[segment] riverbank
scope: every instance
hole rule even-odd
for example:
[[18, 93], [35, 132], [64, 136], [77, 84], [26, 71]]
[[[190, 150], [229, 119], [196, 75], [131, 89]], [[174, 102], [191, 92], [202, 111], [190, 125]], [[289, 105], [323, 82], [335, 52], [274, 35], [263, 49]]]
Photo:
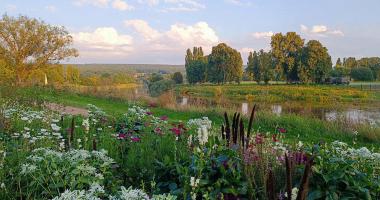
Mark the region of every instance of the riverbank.
[[[318, 143], [322, 141], [329, 142], [337, 140], [343, 141], [353, 145], [372, 147], [379, 147], [378, 143], [380, 140], [380, 129], [374, 128], [364, 125], [356, 125], [348, 124], [343, 121], [328, 122], [314, 118], [304, 117], [294, 114], [286, 114], [279, 116], [266, 112], [258, 112], [254, 125], [256, 131], [264, 133], [269, 132], [274, 132], [279, 128], [284, 128], [286, 131], [286, 139], [295, 143], [299, 141], [308, 141], [314, 143]], [[101, 108], [108, 113], [116, 117], [121, 116], [126, 112], [130, 106], [136, 104], [148, 107], [156, 116], [168, 116], [169, 120], [180, 121], [186, 121], [190, 119], [206, 116], [218, 127], [223, 123], [223, 119], [222, 115], [225, 110], [221, 108], [213, 109], [199, 109], [190, 107], [185, 109], [173, 107], [169, 108], [163, 106], [159, 103], [144, 100], [134, 101], [127, 101], [122, 99], [112, 98], [102, 98], [89, 95], [76, 94], [64, 91], [58, 91], [50, 88], [23, 88], [11, 93], [16, 96], [10, 98], [17, 98], [21, 101], [31, 101], [35, 100], [41, 102], [51, 102], [58, 103], [63, 105], [84, 108], [89, 104], [95, 105]], [[235, 110], [228, 110], [228, 114], [232, 115]]]
[[380, 103], [380, 93], [375, 91], [362, 90], [358, 87], [344, 86], [320, 85], [288, 85], [282, 84], [264, 85], [260, 85], [253, 83], [245, 83], [239, 85], [235, 84], [219, 85], [204, 84], [198, 85], [182, 85], [177, 87], [176, 91], [178, 94], [204, 97], [225, 98], [239, 100], [244, 100], [260, 102], [269, 102], [274, 103], [279, 102], [290, 101], [311, 102], [319, 104], [333, 104], [337, 102], [362, 103]]

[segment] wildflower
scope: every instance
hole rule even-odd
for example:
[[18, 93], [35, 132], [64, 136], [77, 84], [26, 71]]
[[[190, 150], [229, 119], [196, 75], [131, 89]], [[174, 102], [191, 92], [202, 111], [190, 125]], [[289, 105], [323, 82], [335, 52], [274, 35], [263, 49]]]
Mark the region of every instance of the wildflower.
[[162, 134], [162, 129], [160, 127], [156, 127], [154, 130], [154, 132], [158, 134]]
[[171, 128], [173, 129], [169, 129], [177, 136], [179, 136], [181, 133], [181, 129], [176, 127]]
[[5, 183], [1, 183], [0, 188], [3, 189], [5, 188]]
[[147, 111], [149, 112], [146, 112], [147, 115], [153, 115], [153, 112]]
[[195, 179], [195, 177], [191, 177], [190, 180], [190, 186], [194, 188], [197, 187], [200, 181], [200, 179]]
[[60, 131], [61, 127], [60, 127], [57, 125], [53, 123], [51, 125], [52, 130], [57, 132]]
[[37, 166], [30, 164], [23, 164], [21, 167], [21, 172], [19, 173], [26, 175], [26, 174], [30, 174], [37, 170]]
[[86, 133], [88, 133], [90, 128], [89, 119], [85, 119], [84, 121], [83, 119], [82, 125], [84, 128]]
[[255, 138], [255, 143], [258, 144], [262, 144], [264, 139], [262, 135], [261, 134], [257, 134]]
[[278, 131], [281, 133], [286, 133], [288, 131], [284, 128], [278, 128]]
[[163, 116], [161, 116], [160, 119], [161, 120], [165, 121], [169, 118], [165, 115]]
[[137, 137], [131, 137], [131, 141], [133, 142], [137, 142], [141, 141], [141, 139]]
[[123, 140], [126, 139], [126, 134], [122, 133], [119, 133], [117, 137], [117, 139]]

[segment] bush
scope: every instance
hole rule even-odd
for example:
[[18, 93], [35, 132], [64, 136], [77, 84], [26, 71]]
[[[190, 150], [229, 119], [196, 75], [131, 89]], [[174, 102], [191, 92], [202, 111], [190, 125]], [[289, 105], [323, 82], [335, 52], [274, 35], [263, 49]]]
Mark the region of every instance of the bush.
[[154, 82], [150, 82], [148, 87], [149, 91], [149, 94], [153, 97], [155, 97], [159, 96], [165, 92], [166, 92], [170, 90], [174, 87], [174, 81], [170, 80], [161, 80]]
[[356, 68], [352, 69], [351, 73], [351, 77], [355, 80], [360, 81], [372, 81], [374, 80], [374, 76], [371, 70], [371, 69], [363, 67], [358, 67], [360, 68]]
[[183, 82], [183, 75], [179, 72], [175, 72], [172, 77], [172, 80], [177, 84], [182, 84]]

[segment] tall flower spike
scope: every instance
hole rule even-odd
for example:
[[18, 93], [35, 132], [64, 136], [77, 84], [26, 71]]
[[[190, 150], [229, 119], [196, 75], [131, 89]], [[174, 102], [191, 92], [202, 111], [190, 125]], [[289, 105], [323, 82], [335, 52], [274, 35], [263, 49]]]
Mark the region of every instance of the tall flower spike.
[[239, 130], [240, 128], [240, 134], [241, 148], [244, 149], [245, 145], [244, 147], [245, 143], [245, 137], [244, 126], [243, 119], [240, 119], [240, 125]]
[[256, 108], [256, 104], [255, 104], [252, 110], [248, 126], [247, 135], [247, 142], [246, 146], [248, 149], [250, 135], [253, 123], [253, 121], [255, 113]]
[[291, 165], [291, 161], [288, 156], [286, 152], [285, 154], [285, 158], [286, 170], [286, 190], [288, 198], [286, 198], [292, 200], [292, 182]]
[[296, 200], [306, 200], [307, 195], [308, 191], [309, 179], [311, 175], [312, 171], [312, 166], [314, 163], [314, 156], [312, 156], [308, 161], [305, 166], [304, 174], [303, 174], [300, 185]]
[[230, 132], [231, 132], [228, 116], [226, 112], [224, 113], [225, 123], [225, 127], [226, 125], [225, 130], [226, 134], [227, 146], [229, 146], [230, 138]]

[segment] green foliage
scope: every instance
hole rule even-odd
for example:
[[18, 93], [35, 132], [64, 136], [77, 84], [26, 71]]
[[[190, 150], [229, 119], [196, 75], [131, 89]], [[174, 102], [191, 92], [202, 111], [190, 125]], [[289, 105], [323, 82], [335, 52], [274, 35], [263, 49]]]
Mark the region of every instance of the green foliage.
[[351, 70], [351, 76], [354, 80], [361, 81], [372, 81], [374, 80], [374, 76], [370, 68], [360, 67], [359, 67]]
[[[4, 15], [0, 21], [0, 59], [4, 59], [8, 65], [12, 67], [16, 73], [17, 83], [20, 84], [26, 80], [30, 71], [41, 68], [49, 63], [58, 62], [66, 58], [78, 55], [77, 50], [69, 47], [73, 44], [73, 39], [64, 27], [52, 26], [42, 21], [24, 16], [14, 17]], [[12, 40], [8, 39], [12, 36]]]
[[281, 69], [281, 71], [288, 82], [299, 81], [298, 71], [300, 66], [300, 54], [304, 45], [304, 40], [299, 35], [294, 32], [289, 32], [284, 35], [282, 33], [278, 33], [272, 36], [271, 45], [272, 49], [272, 53], [274, 58], [277, 69]]
[[350, 147], [345, 143], [336, 141], [331, 144], [319, 146], [316, 146], [317, 154], [316, 164], [314, 168], [314, 176], [312, 180], [310, 193], [308, 199], [377, 199], [380, 191], [379, 182], [380, 180], [378, 176], [380, 163], [379, 158], [380, 154], [371, 152], [366, 148], [364, 147], [357, 149]]
[[181, 72], [175, 72], [172, 77], [172, 80], [177, 84], [182, 84], [183, 82], [183, 76]]
[[222, 43], [212, 48], [212, 52], [209, 56], [208, 61], [207, 80], [213, 83], [225, 83], [234, 81], [240, 83], [243, 74], [242, 63], [243, 62], [240, 53], [236, 50], [230, 47], [223, 43]]
[[318, 41], [314, 40], [310, 40], [306, 45], [303, 51], [304, 51], [303, 56], [304, 56], [303, 61], [304, 59], [305, 63], [301, 69], [305, 70], [301, 74], [305, 75], [306, 74], [308, 78], [302, 78], [300, 79], [304, 82], [308, 82], [307, 79], [311, 79], [312, 82], [317, 83], [322, 83], [329, 74], [332, 68], [332, 63], [331, 58], [326, 47], [322, 46], [322, 44]]
[[170, 90], [174, 87], [175, 83], [173, 80], [169, 80], [165, 79], [164, 78], [161, 74], [154, 74], [156, 73], [152, 74], [148, 81], [147, 79], [145, 82], [145, 83], [148, 89], [149, 94], [153, 97], [157, 97], [166, 92]]
[[207, 76], [206, 72], [207, 68], [207, 57], [204, 56], [203, 53], [202, 47], [194, 47], [193, 52], [189, 49], [187, 50], [187, 54], [185, 60], [185, 64], [187, 79], [190, 84], [201, 83], [206, 81], [206, 76]]

